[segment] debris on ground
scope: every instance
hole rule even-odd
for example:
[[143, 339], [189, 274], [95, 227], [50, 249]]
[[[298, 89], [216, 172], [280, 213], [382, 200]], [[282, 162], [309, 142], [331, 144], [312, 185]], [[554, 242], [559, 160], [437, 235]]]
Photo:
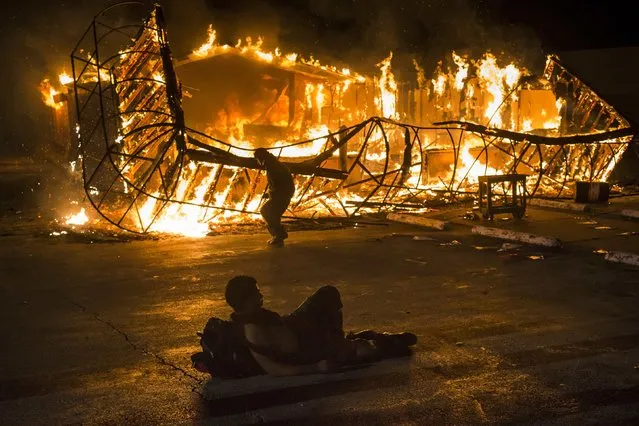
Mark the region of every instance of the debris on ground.
[[396, 237], [400, 237], [413, 238], [422, 234], [410, 233], [404, 233], [398, 232], [394, 232], [385, 236], [386, 237], [391, 237], [395, 238]]
[[412, 238], [415, 241], [437, 241], [436, 239], [428, 236], [424, 236], [416, 235]]
[[507, 243], [503, 243], [499, 249], [496, 251], [500, 252], [512, 250], [515, 250], [523, 246], [519, 245], [521, 244]]
[[473, 211], [466, 211], [463, 217], [463, 219], [468, 220], [477, 221], [479, 220], [479, 216]]
[[457, 240], [453, 240], [449, 242], [446, 242], [440, 243], [440, 246], [452, 246], [461, 245], [461, 242]]
[[416, 263], [424, 265], [428, 264], [429, 263], [425, 261], [420, 259], [421, 258], [412, 259], [414, 258], [406, 258], [408, 259], [404, 259], [408, 262]]
[[74, 243], [98, 244], [101, 243], [127, 243], [133, 241], [158, 240], [160, 236], [152, 234], [134, 234], [129, 232], [115, 231], [100, 229], [89, 229], [83, 228], [79, 230], [72, 227], [70, 228], [61, 228], [48, 232], [39, 233], [40, 236], [50, 238], [55, 241]]

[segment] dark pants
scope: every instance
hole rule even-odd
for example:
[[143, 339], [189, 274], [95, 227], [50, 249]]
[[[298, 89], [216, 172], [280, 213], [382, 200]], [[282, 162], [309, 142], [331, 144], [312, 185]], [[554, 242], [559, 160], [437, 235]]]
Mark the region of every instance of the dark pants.
[[270, 199], [264, 203], [260, 210], [262, 216], [266, 223], [268, 231], [272, 237], [283, 239], [287, 238], [287, 233], [281, 223], [281, 218], [288, 206], [293, 195], [285, 195], [273, 194]]
[[305, 362], [315, 362], [325, 359], [334, 359], [339, 358], [344, 350], [345, 340], [343, 328], [342, 304], [339, 292], [334, 286], [324, 286], [304, 301], [294, 312], [283, 318], [286, 324], [296, 333], [300, 342], [301, 356]]
[[301, 304], [295, 311], [282, 319], [289, 328], [298, 336], [300, 347], [298, 358], [301, 363], [315, 363], [321, 360], [328, 360], [344, 365], [375, 361], [387, 357], [405, 356], [411, 353], [408, 346], [414, 344], [400, 339], [395, 335], [368, 330], [358, 333], [350, 333], [346, 337], [343, 328], [342, 304], [339, 292], [334, 286], [323, 286]]

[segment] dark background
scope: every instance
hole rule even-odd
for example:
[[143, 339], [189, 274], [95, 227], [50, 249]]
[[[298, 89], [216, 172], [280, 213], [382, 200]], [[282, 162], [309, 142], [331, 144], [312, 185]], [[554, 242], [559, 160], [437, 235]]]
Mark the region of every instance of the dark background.
[[[639, 35], [634, 26], [634, 16], [621, 1], [473, 0], [245, 0], [163, 0], [174, 57], [181, 58], [204, 41], [208, 24], [212, 22], [222, 40], [231, 44], [241, 35], [264, 35], [267, 47], [280, 46], [283, 51], [295, 51], [305, 55], [313, 55], [324, 62], [347, 65], [363, 73], [372, 72], [376, 63], [393, 51], [396, 56], [392, 66], [401, 77], [412, 78], [410, 60], [415, 57], [429, 71], [443, 55], [453, 49], [475, 55], [490, 50], [506, 58], [516, 58], [519, 64], [538, 71], [545, 53], [567, 50], [639, 45]], [[69, 70], [69, 54], [94, 15], [113, 1], [68, 0], [64, 1], [23, 0], [3, 4], [0, 32], [2, 66], [0, 118], [0, 155], [38, 155], [38, 150], [47, 143], [49, 112], [41, 100], [37, 85], [45, 77], [54, 77], [63, 70]]]

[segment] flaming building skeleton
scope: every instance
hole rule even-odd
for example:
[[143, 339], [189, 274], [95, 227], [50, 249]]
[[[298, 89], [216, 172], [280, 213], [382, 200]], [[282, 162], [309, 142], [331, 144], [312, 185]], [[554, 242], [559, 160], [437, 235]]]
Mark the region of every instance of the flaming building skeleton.
[[[211, 224], [249, 220], [260, 209], [267, 180], [252, 156], [253, 149], [264, 146], [281, 159], [295, 175], [297, 190], [287, 214], [296, 217], [331, 216], [350, 217], [361, 213], [403, 207], [416, 208], [435, 196], [451, 198], [477, 190], [478, 175], [528, 173], [527, 193], [557, 196], [568, 193], [576, 180], [605, 181], [635, 132], [629, 122], [563, 66], [556, 57], [549, 55], [543, 77], [535, 78], [511, 64], [502, 68], [490, 53], [475, 62], [453, 53], [445, 70], [443, 63], [435, 78], [427, 80], [419, 66], [417, 86], [396, 82], [391, 70], [392, 54], [379, 64], [380, 78], [366, 77], [291, 54], [263, 51], [261, 39], [230, 46], [217, 44], [215, 32], [210, 28], [207, 42], [181, 63], [172, 60], [161, 8], [156, 6], [141, 26], [112, 26], [101, 13], [95, 18], [72, 53], [72, 84], [85, 191], [92, 205], [107, 221], [132, 232], [154, 231], [203, 236]], [[231, 91], [217, 101], [208, 99], [220, 90], [192, 76], [209, 62], [214, 69], [242, 60], [254, 67], [263, 96], [253, 96], [251, 102], [262, 107], [241, 105], [250, 95], [238, 99]]]

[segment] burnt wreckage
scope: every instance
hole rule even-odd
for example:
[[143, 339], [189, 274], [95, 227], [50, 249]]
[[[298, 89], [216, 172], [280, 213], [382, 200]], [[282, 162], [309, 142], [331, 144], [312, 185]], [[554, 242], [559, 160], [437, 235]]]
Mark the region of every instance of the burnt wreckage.
[[[106, 220], [123, 229], [137, 233], [170, 228], [170, 218], [186, 215], [204, 224], [258, 212], [267, 180], [251, 154], [257, 146], [264, 146], [285, 162], [295, 176], [297, 191], [286, 215], [297, 217], [321, 215], [348, 217], [366, 212], [423, 206], [424, 201], [436, 196], [453, 200], [461, 194], [477, 193], [478, 175], [527, 174], [526, 190], [529, 195], [560, 196], [571, 193], [574, 181], [605, 181], [635, 133], [630, 123], [553, 57], [549, 56], [542, 78], [520, 77], [493, 112], [509, 109], [505, 121], [518, 119], [520, 125], [491, 127], [496, 121], [478, 124], [480, 118], [461, 119], [460, 109], [472, 110], [469, 95], [446, 100], [447, 111], [432, 107], [434, 93], [415, 87], [387, 84], [394, 92], [395, 112], [386, 115], [383, 95], [376, 104], [370, 98], [378, 95], [368, 79], [350, 78], [348, 73], [306, 64], [276, 65], [273, 61], [251, 62], [264, 83], [270, 83], [284, 118], [276, 122], [255, 121], [244, 126], [253, 132], [253, 146], [223, 139], [216, 130], [197, 123], [190, 125], [189, 114], [200, 116], [204, 107], [192, 100], [206, 96], [206, 89], [199, 92], [177, 77], [182, 71], [185, 76], [205, 62], [191, 61], [176, 64], [171, 55], [162, 9], [156, 5], [141, 25], [114, 25], [106, 17], [114, 8], [105, 11], [95, 18], [70, 56], [72, 60], [74, 102], [68, 104], [78, 118], [76, 128], [82, 162], [84, 187], [91, 204]], [[338, 116], [337, 109], [316, 108], [304, 99], [304, 90], [312, 86], [304, 81], [355, 93], [350, 101], [357, 113]], [[557, 98], [561, 124], [553, 131], [532, 122], [542, 119], [529, 112], [529, 120], [524, 120], [525, 109], [537, 101], [554, 108]], [[300, 115], [328, 124], [321, 133], [288, 133], [307, 137], [291, 141], [284, 133], [299, 125]], [[242, 57], [223, 45], [214, 60], [227, 63]], [[234, 119], [228, 108], [223, 108], [227, 121]], [[338, 104], [349, 100], [336, 96]], [[216, 76], [205, 73], [208, 82]]]

